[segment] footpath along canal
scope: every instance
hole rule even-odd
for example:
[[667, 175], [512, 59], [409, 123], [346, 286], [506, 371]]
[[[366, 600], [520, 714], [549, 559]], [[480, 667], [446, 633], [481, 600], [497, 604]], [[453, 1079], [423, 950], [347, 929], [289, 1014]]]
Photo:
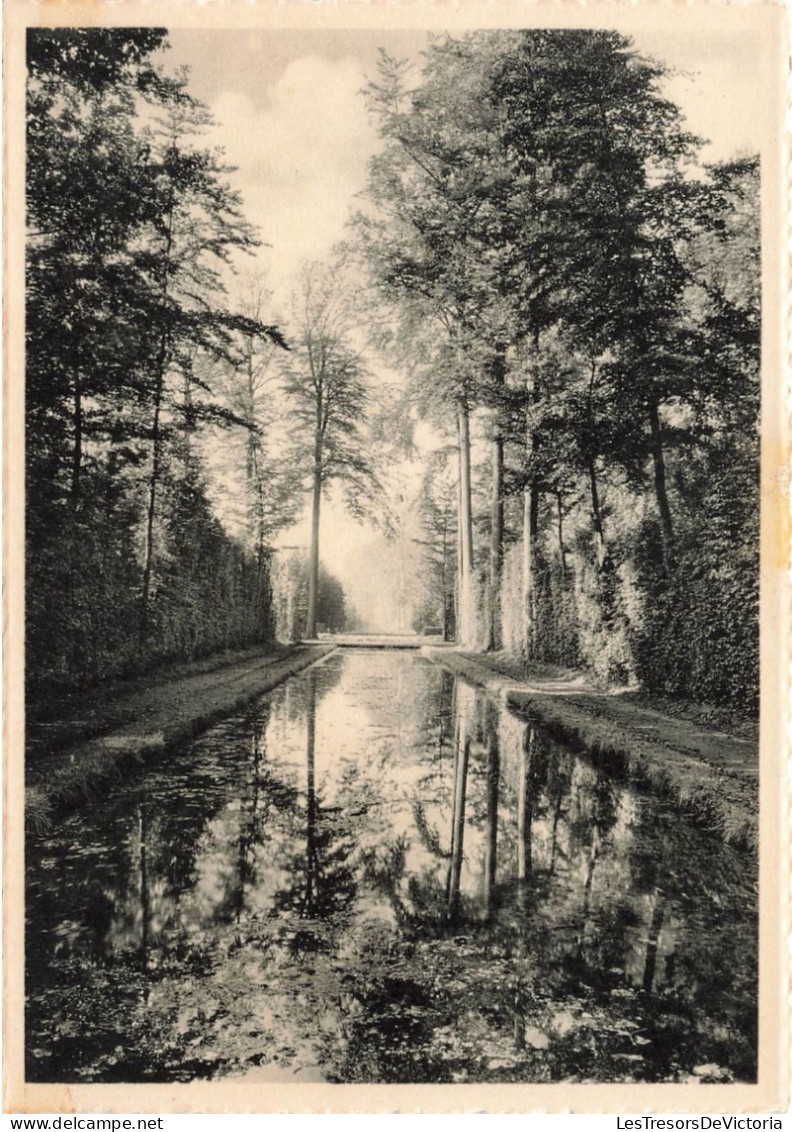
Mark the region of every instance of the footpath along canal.
[[27, 836], [27, 1079], [39, 1082], [179, 1081], [235, 1075], [248, 1079], [352, 1082], [753, 1081], [756, 1075], [757, 883], [755, 854], [690, 822], [670, 798], [563, 746], [487, 693], [412, 650], [340, 649], [189, 741], [132, 767], [97, 806], [78, 806]]

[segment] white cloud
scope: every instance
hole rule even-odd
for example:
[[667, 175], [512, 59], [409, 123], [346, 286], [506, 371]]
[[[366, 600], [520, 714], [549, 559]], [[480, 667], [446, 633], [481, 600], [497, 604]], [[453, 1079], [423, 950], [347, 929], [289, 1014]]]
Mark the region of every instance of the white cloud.
[[219, 125], [212, 140], [225, 148], [229, 163], [239, 168], [233, 179], [244, 195], [247, 217], [261, 228], [263, 238], [271, 245], [262, 256], [276, 292], [282, 296], [303, 260], [324, 257], [343, 233], [355, 195], [365, 184], [368, 158], [377, 146], [376, 134], [369, 121], [360, 92], [365, 80], [359, 63], [350, 58], [333, 61], [306, 55], [293, 61], [270, 88], [267, 104], [260, 107], [241, 89], [224, 91], [211, 106]]

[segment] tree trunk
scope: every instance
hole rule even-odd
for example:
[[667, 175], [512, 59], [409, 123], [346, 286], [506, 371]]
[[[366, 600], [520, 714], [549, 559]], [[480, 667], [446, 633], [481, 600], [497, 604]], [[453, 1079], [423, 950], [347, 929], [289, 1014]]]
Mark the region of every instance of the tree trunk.
[[[144, 569], [141, 605], [140, 632], [140, 644], [143, 645], [148, 630], [150, 593], [154, 551], [153, 547], [157, 489], [159, 480], [161, 456], [161, 437], [160, 422], [164, 390], [165, 374], [170, 344], [170, 331], [167, 323], [161, 332], [155, 373], [154, 412], [152, 427], [152, 464], [147, 515]], [[168, 213], [163, 259], [164, 269], [161, 288], [161, 296], [164, 308], [168, 301], [170, 260], [173, 244], [173, 225], [174, 201], [171, 200]]]
[[523, 547], [522, 578], [523, 654], [526, 660], [532, 659], [535, 649], [536, 599], [536, 572], [538, 528], [539, 486], [535, 467], [538, 439], [532, 418], [532, 405], [536, 402], [538, 394], [537, 369], [538, 371], [540, 338], [539, 329], [534, 329], [533, 334], [533, 372], [529, 380], [526, 428], [526, 464], [530, 477], [528, 486], [523, 495]]
[[589, 457], [587, 463], [589, 478], [593, 525], [597, 539], [597, 553], [598, 564], [601, 569], [606, 556], [606, 546], [604, 528], [599, 497], [595, 460]]
[[500, 761], [497, 708], [488, 701], [486, 706], [487, 718], [487, 828], [485, 846], [484, 881], [486, 914], [488, 921], [493, 917], [495, 905], [494, 899], [497, 868], [498, 809], [500, 773]]
[[[254, 879], [255, 869], [256, 825], [260, 790], [262, 753], [261, 746], [261, 732], [254, 731], [252, 745], [253, 765], [249, 780], [252, 784], [250, 808], [246, 813], [243, 802], [240, 817], [237, 862], [237, 881], [232, 898], [232, 903], [235, 921], [240, 924], [245, 908], [246, 885]], [[266, 721], [262, 725], [266, 730]]]
[[[460, 758], [460, 750], [462, 739], [462, 718], [460, 704], [460, 682], [455, 679], [452, 686], [451, 719], [453, 726], [452, 749], [453, 753], [452, 772], [452, 811], [451, 818], [452, 840], [453, 847], [453, 832], [455, 825], [457, 795], [456, 790], [457, 780]], [[446, 912], [450, 904], [452, 887], [453, 865], [453, 854], [450, 854], [445, 888]], [[440, 748], [442, 752], [442, 743]]]
[[651, 431], [651, 448], [654, 470], [655, 491], [661, 523], [664, 568], [670, 572], [672, 557], [673, 533], [673, 523], [667, 494], [665, 461], [662, 440], [662, 429], [659, 412], [659, 406], [653, 398], [649, 406], [649, 415]]
[[561, 815], [563, 799], [563, 795], [559, 792], [555, 805], [553, 815], [553, 820], [551, 830], [551, 848], [548, 875], [552, 877], [554, 873], [555, 864], [557, 849], [557, 841], [558, 827]]
[[315, 735], [316, 713], [316, 672], [312, 669], [308, 675], [308, 683], [309, 693], [307, 709], [306, 786], [306, 864], [304, 910], [309, 916], [313, 910], [318, 894], [319, 873], [318, 864], [318, 851], [316, 841], [316, 832], [317, 810], [315, 780]]
[[665, 912], [665, 895], [662, 890], [656, 888], [654, 898], [654, 904], [648, 932], [646, 953], [642, 984], [643, 991], [648, 994], [652, 992], [654, 983], [659, 943], [659, 939], [663, 924]]
[[469, 411], [467, 405], [460, 401], [458, 408], [459, 453], [460, 469], [460, 509], [459, 516], [460, 538], [460, 623], [457, 636], [461, 644], [471, 648], [475, 643], [475, 612], [473, 596], [473, 551]]
[[295, 590], [297, 585], [297, 581], [293, 571], [287, 574], [286, 581], [286, 614], [285, 612], [287, 638], [288, 642], [292, 643], [298, 639], [295, 608]]
[[73, 419], [74, 436], [72, 456], [71, 499], [72, 505], [76, 507], [80, 499], [81, 485], [81, 471], [83, 428], [82, 387], [79, 372], [75, 372], [74, 379], [74, 396]]
[[530, 660], [534, 654], [534, 647], [536, 612], [536, 554], [538, 535], [538, 512], [539, 494], [537, 485], [533, 482], [523, 495], [523, 652], [526, 659]]
[[502, 432], [501, 407], [506, 378], [505, 347], [499, 346], [496, 351], [492, 369], [492, 377], [496, 402], [493, 417], [492, 468], [491, 491], [491, 536], [490, 547], [489, 612], [485, 647], [488, 651], [499, 649], [502, 644], [501, 621], [501, 600], [503, 553], [503, 480], [504, 448]]
[[447, 909], [449, 917], [453, 919], [459, 908], [461, 875], [464, 847], [464, 832], [467, 778], [470, 753], [470, 738], [464, 725], [460, 737], [460, 746], [456, 763], [452, 819], [452, 847], [450, 880]]
[[606, 555], [605, 535], [600, 503], [597, 478], [595, 441], [596, 427], [594, 408], [594, 391], [597, 373], [596, 361], [592, 358], [591, 363], [587, 405], [588, 429], [585, 458], [589, 481], [593, 523], [597, 541], [597, 558], [599, 569], [603, 566]]
[[577, 951], [578, 959], [582, 956], [586, 938], [586, 933], [590, 911], [593, 878], [600, 851], [600, 835], [598, 829], [595, 825], [584, 888], [584, 895], [580, 930], [577, 943]]
[[563, 497], [560, 491], [556, 493], [557, 507], [557, 529], [562, 571], [563, 578], [566, 578], [567, 571], [566, 554], [566, 549], [563, 534]]
[[144, 643], [148, 628], [151, 581], [153, 569], [154, 545], [154, 525], [156, 510], [157, 489], [159, 482], [161, 455], [161, 443], [160, 420], [163, 390], [163, 376], [160, 370], [155, 393], [155, 402], [152, 429], [152, 465], [149, 486], [147, 510], [144, 568], [141, 605], [140, 634], [140, 644]]
[[318, 587], [320, 512], [322, 483], [322, 438], [318, 427], [315, 442], [310, 553], [309, 571], [308, 606], [306, 628], [306, 637], [315, 639], [317, 631], [317, 609]]
[[442, 630], [442, 638], [444, 642], [448, 642], [451, 636], [450, 631], [450, 615], [453, 604], [453, 592], [449, 596], [448, 577], [448, 513], [446, 509], [443, 516], [443, 532], [441, 570]]
[[260, 560], [264, 550], [264, 485], [262, 481], [261, 462], [261, 441], [256, 426], [254, 369], [253, 364], [253, 347], [251, 339], [248, 344], [246, 359], [246, 377], [247, 381], [245, 413], [245, 421], [247, 426], [246, 455], [246, 477], [249, 502], [249, 536], [255, 548]]
[[188, 460], [192, 453], [192, 437], [196, 429], [193, 412], [192, 382], [189, 370], [185, 370], [183, 376], [182, 403], [183, 421], [182, 432], [185, 448]]
[[145, 973], [148, 969], [151, 915], [151, 908], [147, 856], [148, 826], [146, 804], [145, 802], [138, 807], [140, 893], [141, 913], [140, 966]]
[[492, 450], [490, 571], [489, 600], [489, 614], [485, 649], [489, 651], [500, 649], [502, 643], [501, 624], [501, 597], [503, 554], [503, 472], [504, 461], [503, 440], [498, 431], [493, 439]]
[[521, 903], [525, 904], [527, 889], [532, 869], [532, 852], [531, 841], [533, 814], [533, 799], [530, 783], [531, 764], [535, 742], [535, 732], [533, 726], [528, 724], [521, 752], [518, 785], [517, 814], [517, 877]]
[[454, 599], [455, 615], [454, 619], [455, 639], [458, 643], [461, 642], [462, 624], [462, 582], [463, 566], [462, 533], [460, 519], [462, 511], [461, 462], [460, 454], [460, 473], [457, 480], [457, 521], [456, 544], [456, 569], [454, 583]]

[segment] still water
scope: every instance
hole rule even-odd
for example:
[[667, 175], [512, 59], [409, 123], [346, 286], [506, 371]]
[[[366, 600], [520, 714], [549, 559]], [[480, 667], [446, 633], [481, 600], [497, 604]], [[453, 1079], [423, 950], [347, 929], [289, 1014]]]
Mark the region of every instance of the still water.
[[27, 848], [27, 1077], [33, 1081], [180, 1081], [237, 1074], [249, 1081], [414, 1082], [682, 1081], [694, 1074], [705, 1081], [756, 1079], [756, 861], [689, 826], [668, 803], [634, 789], [560, 746], [414, 652], [347, 650], [336, 653], [116, 789], [103, 806], [73, 814]]

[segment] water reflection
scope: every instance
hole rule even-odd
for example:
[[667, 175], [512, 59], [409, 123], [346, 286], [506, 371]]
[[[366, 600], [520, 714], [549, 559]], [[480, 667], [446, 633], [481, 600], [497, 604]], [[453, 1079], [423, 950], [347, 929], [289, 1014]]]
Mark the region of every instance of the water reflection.
[[286, 684], [243, 716], [225, 722], [126, 785], [100, 812], [72, 815], [55, 835], [28, 845], [28, 1077], [38, 1081], [185, 1080], [222, 1074], [338, 1081], [422, 1081], [681, 1080], [705, 1063], [716, 1080], [754, 1079], [756, 1031], [755, 861], [686, 826], [666, 804], [635, 792], [412, 653], [349, 652], [335, 655]]
[[486, 777], [487, 788], [486, 795], [486, 834], [483, 884], [484, 906], [487, 922], [492, 919], [495, 907], [494, 902], [497, 871], [498, 813], [500, 778], [500, 753], [498, 731], [498, 714], [495, 705], [485, 700], [484, 708], [486, 735], [485, 745], [487, 762]]

